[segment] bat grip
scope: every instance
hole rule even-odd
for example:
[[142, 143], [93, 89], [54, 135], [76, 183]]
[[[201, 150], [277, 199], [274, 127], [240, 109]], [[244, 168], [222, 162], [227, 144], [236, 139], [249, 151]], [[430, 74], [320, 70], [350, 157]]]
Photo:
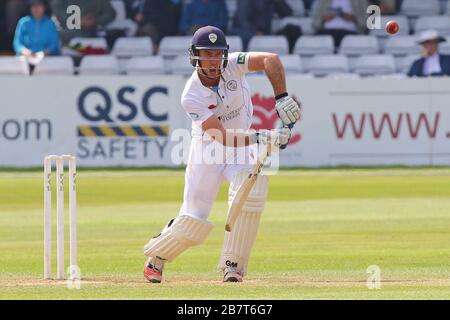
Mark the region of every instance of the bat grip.
[[[280, 149], [283, 150], [287, 148], [289, 141], [288, 143], [280, 146]], [[293, 128], [294, 124], [290, 124], [287, 126], [284, 125], [283, 127], [291, 129]]]

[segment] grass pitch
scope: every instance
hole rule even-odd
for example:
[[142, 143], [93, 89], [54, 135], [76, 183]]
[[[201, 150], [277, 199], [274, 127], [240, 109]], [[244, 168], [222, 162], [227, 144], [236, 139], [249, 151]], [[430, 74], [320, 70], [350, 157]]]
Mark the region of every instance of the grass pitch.
[[[450, 299], [450, 169], [323, 169], [318, 170], [282, 170], [278, 176], [271, 177], [269, 197], [249, 266], [249, 274], [243, 284], [223, 284], [219, 273], [215, 271], [222, 245], [226, 208], [226, 184], [224, 184], [210, 218], [216, 227], [205, 243], [189, 250], [165, 268], [165, 282], [156, 286], [146, 283], [141, 275], [144, 259], [142, 248], [150, 237], [159, 232], [169, 219], [177, 215], [182, 199], [184, 179], [182, 170], [80, 170], [78, 177], [78, 256], [83, 279], [80, 290], [69, 290], [65, 281], [42, 281], [43, 263], [43, 185], [41, 171], [0, 171], [0, 299], [307, 299]], [[367, 268], [376, 264], [381, 270], [381, 290], [371, 290], [366, 286]]]

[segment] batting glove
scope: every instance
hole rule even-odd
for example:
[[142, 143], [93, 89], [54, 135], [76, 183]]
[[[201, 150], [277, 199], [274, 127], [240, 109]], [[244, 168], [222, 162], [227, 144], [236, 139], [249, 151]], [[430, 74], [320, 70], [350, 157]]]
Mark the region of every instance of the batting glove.
[[293, 98], [288, 96], [285, 96], [276, 100], [276, 110], [280, 119], [283, 123], [284, 126], [292, 126], [300, 119], [302, 115], [302, 111], [301, 107]]
[[255, 134], [256, 139], [256, 143], [265, 145], [272, 144], [272, 150], [277, 151], [281, 148], [284, 148], [288, 144], [291, 137], [291, 130], [288, 128], [280, 128], [282, 129], [265, 130], [261, 130]]

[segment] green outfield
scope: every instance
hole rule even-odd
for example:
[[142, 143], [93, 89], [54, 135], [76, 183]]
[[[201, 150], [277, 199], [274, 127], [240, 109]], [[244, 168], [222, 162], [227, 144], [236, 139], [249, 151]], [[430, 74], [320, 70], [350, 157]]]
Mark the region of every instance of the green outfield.
[[[249, 267], [249, 275], [242, 284], [222, 284], [220, 275], [215, 271], [222, 244], [226, 207], [226, 188], [225, 183], [210, 218], [216, 227], [205, 243], [186, 252], [165, 269], [165, 283], [157, 285], [145, 283], [142, 274], [144, 259], [142, 248], [149, 238], [160, 231], [169, 219], [177, 215], [182, 199], [184, 179], [182, 170], [80, 170], [78, 177], [78, 203], [79, 263], [83, 279], [80, 290], [69, 290], [64, 282], [42, 280], [43, 264], [43, 186], [41, 171], [0, 171], [0, 299], [273, 299], [450, 299], [450, 169], [394, 169], [348, 169], [284, 170], [277, 176], [271, 177], [269, 198]], [[366, 287], [367, 268], [373, 264], [381, 268], [381, 290], [371, 290]]]

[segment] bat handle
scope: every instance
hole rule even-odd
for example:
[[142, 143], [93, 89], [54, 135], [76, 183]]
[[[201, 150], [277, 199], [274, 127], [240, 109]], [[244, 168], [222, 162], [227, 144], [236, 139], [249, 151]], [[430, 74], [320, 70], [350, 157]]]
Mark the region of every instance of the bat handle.
[[[282, 150], [286, 149], [288, 145], [289, 144], [283, 144], [285, 145], [281, 145], [280, 148]], [[290, 129], [292, 129], [294, 125], [294, 124], [290, 124], [287, 126], [282, 126]]]

